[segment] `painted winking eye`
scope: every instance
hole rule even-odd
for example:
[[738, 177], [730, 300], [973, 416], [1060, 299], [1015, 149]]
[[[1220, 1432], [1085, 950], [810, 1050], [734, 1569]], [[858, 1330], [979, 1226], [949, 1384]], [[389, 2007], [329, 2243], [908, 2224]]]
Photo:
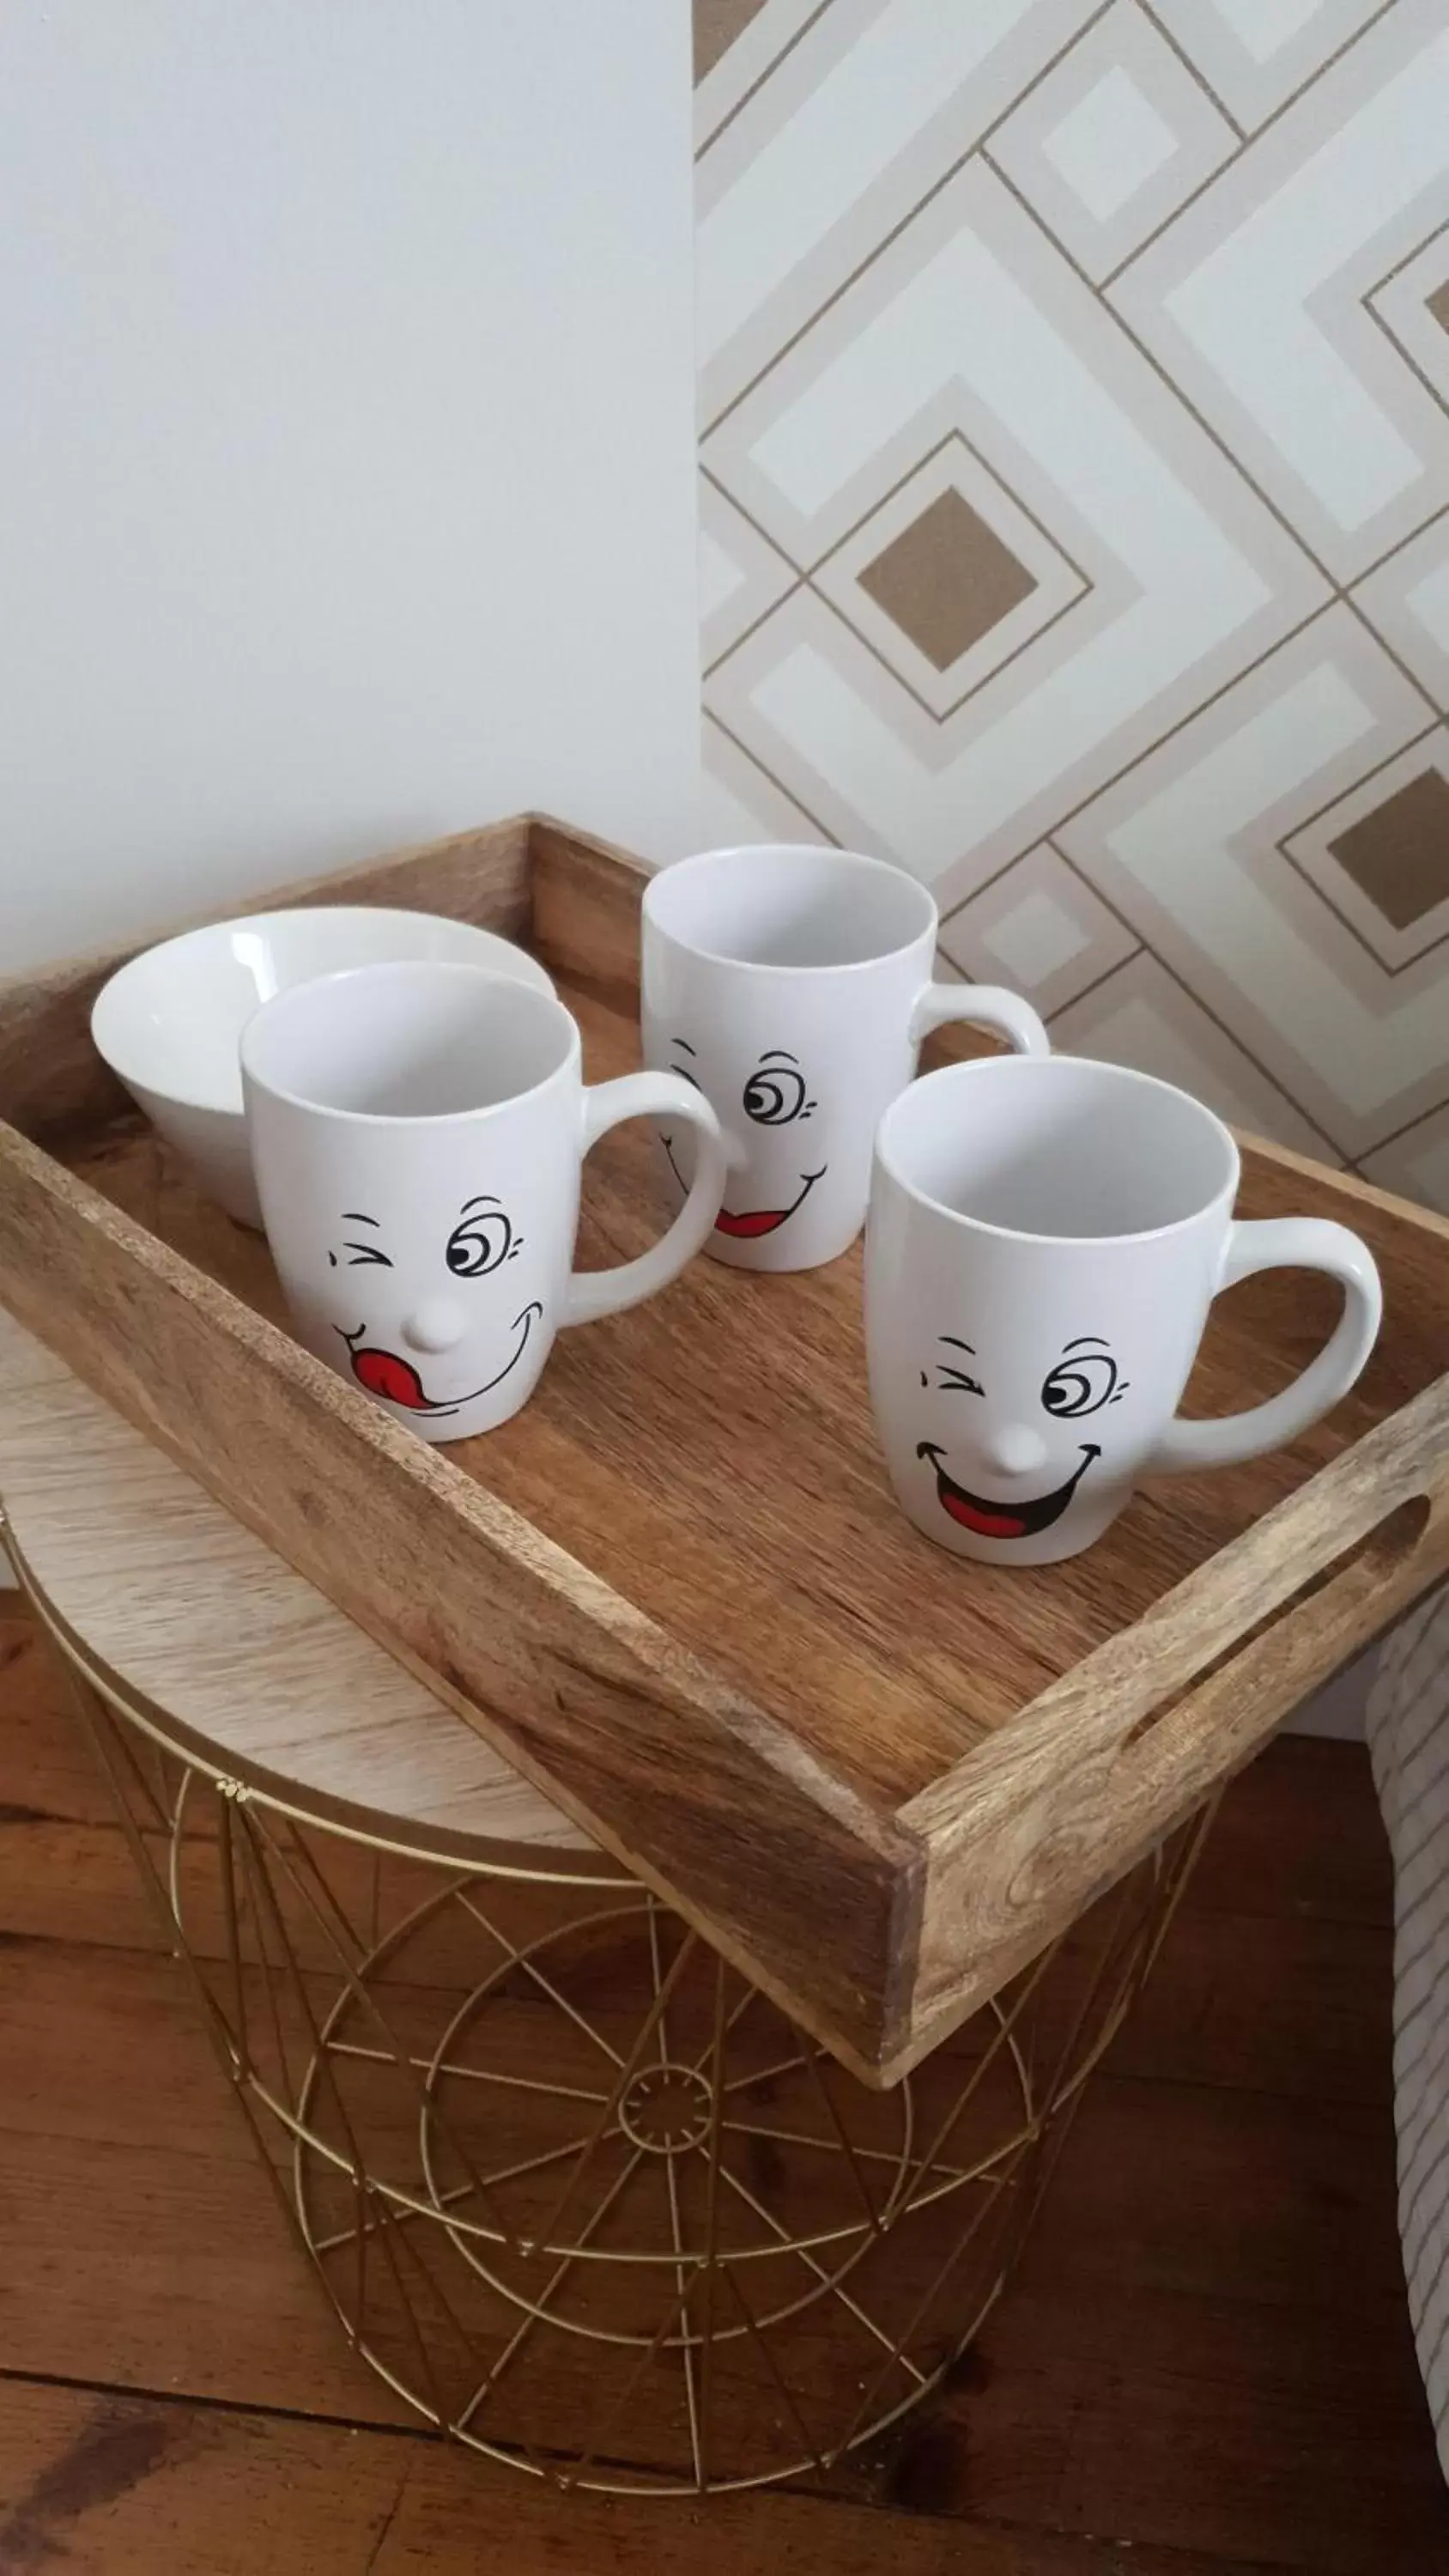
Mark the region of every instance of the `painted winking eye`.
[[[985, 1390], [977, 1377], [969, 1372], [958, 1359], [948, 1357], [938, 1363], [938, 1384], [941, 1391], [966, 1393], [975, 1396], [982, 1396]], [[974, 1360], [974, 1349], [956, 1336], [944, 1335], [939, 1339], [950, 1351], [963, 1353]]]
[[[373, 1241], [350, 1237], [343, 1240], [342, 1248], [347, 1257], [347, 1266], [353, 1267], [370, 1265], [392, 1267], [391, 1258]], [[343, 1212], [342, 1222], [354, 1227], [378, 1227], [379, 1220], [367, 1213], [358, 1211]], [[338, 1268], [338, 1256], [335, 1250], [328, 1250], [329, 1267]]]
[[[1095, 1412], [1127, 1389], [1116, 1363], [1105, 1349], [1092, 1349], [1070, 1344], [1068, 1350], [1046, 1378], [1040, 1391], [1044, 1410], [1059, 1418], [1078, 1418]], [[1100, 1337], [1082, 1337], [1085, 1342]]]
[[747, 1115], [754, 1123], [767, 1126], [781, 1126], [790, 1122], [815, 1105], [807, 1100], [804, 1079], [787, 1050], [771, 1050], [771, 1057], [781, 1060], [763, 1060], [744, 1088], [742, 1103]]
[[494, 1272], [516, 1247], [515, 1231], [505, 1212], [494, 1202], [469, 1202], [477, 1212], [470, 1214], [466, 1208], [462, 1220], [449, 1238], [445, 1255], [448, 1268], [456, 1276], [471, 1278]]

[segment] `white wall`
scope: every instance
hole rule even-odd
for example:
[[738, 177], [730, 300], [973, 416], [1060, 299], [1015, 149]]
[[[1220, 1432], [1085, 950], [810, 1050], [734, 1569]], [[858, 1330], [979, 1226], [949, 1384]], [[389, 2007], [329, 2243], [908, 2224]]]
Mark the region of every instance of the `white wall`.
[[676, 0], [120, 0], [24, 0], [0, 20], [0, 971], [136, 929], [291, 874], [540, 803], [655, 855], [688, 844], [694, 828], [696, 705], [688, 7]]
[[1284, 1730], [1342, 1739], [1359, 1739], [1364, 1735], [1367, 1698], [1377, 1670], [1379, 1648], [1376, 1644], [1365, 1651], [1284, 1721]]
[[688, 7], [680, 0], [26, 0], [0, 17], [0, 972], [390, 844], [541, 803], [658, 856], [694, 837], [698, 689], [695, 627]]

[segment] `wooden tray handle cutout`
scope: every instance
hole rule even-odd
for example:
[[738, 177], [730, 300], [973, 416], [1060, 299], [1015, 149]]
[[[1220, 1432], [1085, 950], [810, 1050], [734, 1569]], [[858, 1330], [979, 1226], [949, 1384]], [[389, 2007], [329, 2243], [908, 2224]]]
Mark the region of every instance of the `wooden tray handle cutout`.
[[[1270, 1678], [1279, 1693], [1286, 1678], [1300, 1669], [1305, 1694], [1333, 1671], [1412, 1601], [1411, 1566], [1436, 1516], [1435, 1498], [1423, 1493], [1406, 1499], [1321, 1567], [1190, 1680], [1137, 1720], [1120, 1742], [1119, 1761], [1149, 1749], [1154, 1760], [1169, 1753], [1178, 1760], [1195, 1731], [1208, 1726], [1220, 1737], [1226, 1699]], [[1425, 1585], [1434, 1578], [1434, 1553], [1426, 1554]], [[1247, 1726], [1255, 1750], [1261, 1729]]]

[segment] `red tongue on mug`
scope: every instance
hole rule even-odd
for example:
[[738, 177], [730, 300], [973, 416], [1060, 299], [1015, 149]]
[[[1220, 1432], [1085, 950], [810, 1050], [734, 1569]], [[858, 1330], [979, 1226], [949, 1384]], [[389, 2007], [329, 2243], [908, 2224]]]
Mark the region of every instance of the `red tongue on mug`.
[[1002, 1538], [1013, 1538], [1024, 1534], [1025, 1524], [1019, 1516], [1003, 1512], [995, 1513], [981, 1510], [967, 1502], [963, 1496], [943, 1491], [941, 1498], [947, 1513], [960, 1524], [979, 1534]]
[[363, 1348], [353, 1354], [353, 1370], [359, 1381], [368, 1391], [412, 1409], [428, 1409], [428, 1402], [416, 1370], [407, 1362], [391, 1352], [375, 1348]]
[[752, 1239], [765, 1235], [782, 1223], [789, 1210], [761, 1211], [733, 1214], [722, 1209], [715, 1220], [716, 1229], [734, 1238]]

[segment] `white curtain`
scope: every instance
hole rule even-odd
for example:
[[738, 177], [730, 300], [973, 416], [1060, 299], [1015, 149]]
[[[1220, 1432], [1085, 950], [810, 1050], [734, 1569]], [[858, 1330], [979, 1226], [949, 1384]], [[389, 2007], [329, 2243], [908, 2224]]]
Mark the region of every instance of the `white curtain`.
[[1449, 2478], [1449, 1586], [1411, 1613], [1386, 1643], [1368, 1703], [1369, 1747], [1394, 1860], [1395, 1886], [1394, 2061], [1400, 2227], [1414, 2333], [1445, 2475]]

